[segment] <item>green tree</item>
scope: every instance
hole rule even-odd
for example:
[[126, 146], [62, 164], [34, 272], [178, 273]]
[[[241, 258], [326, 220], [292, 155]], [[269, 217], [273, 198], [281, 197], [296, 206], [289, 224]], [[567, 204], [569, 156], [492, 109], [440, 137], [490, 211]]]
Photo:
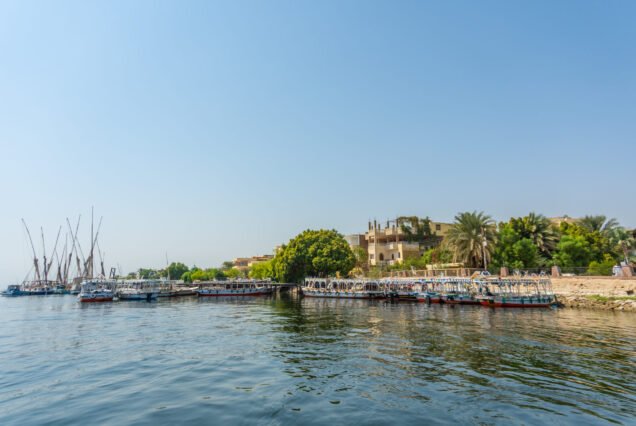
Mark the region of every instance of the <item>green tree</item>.
[[207, 272], [203, 270], [199, 269], [196, 270], [191, 272], [191, 273], [190, 277], [193, 282], [196, 281], [207, 281], [209, 277]]
[[453, 256], [452, 252], [443, 246], [439, 246], [428, 250], [422, 255], [422, 263], [425, 265], [430, 265], [450, 263], [453, 261]]
[[355, 258], [355, 267], [362, 269], [366, 268], [368, 264], [368, 254], [366, 250], [364, 248], [360, 247], [356, 247], [356, 248], [352, 250]]
[[593, 275], [608, 276], [612, 275], [612, 271], [614, 266], [617, 262], [610, 254], [606, 254], [603, 261], [599, 262], [600, 261], [593, 261], [589, 263], [588, 270], [588, 274]]
[[274, 278], [273, 260], [267, 260], [269, 261], [260, 262], [253, 264], [249, 272], [249, 277], [255, 279], [263, 279]]
[[519, 218], [511, 218], [509, 223], [516, 233], [522, 238], [527, 238], [531, 240], [543, 255], [550, 256], [558, 241], [558, 235], [550, 222], [545, 216], [531, 212], [527, 216]]
[[629, 258], [630, 254], [636, 247], [636, 240], [631, 232], [627, 232], [623, 227], [617, 227], [609, 232], [609, 238], [610, 244], [614, 249], [616, 253], [623, 257], [623, 260], [627, 263], [629, 263]]
[[222, 271], [226, 278], [231, 279], [235, 279], [244, 277], [246, 275], [240, 270], [235, 268], [231, 268], [226, 270]]
[[544, 261], [538, 246], [527, 232], [522, 233], [524, 228], [523, 221], [524, 218], [513, 218], [507, 223], [500, 223], [497, 242], [493, 255], [493, 260], [492, 265], [498, 267], [505, 266], [518, 269], [543, 267]]
[[553, 259], [556, 264], [563, 267], [587, 267], [593, 259], [593, 251], [585, 237], [581, 235], [563, 235], [557, 246]]
[[189, 268], [185, 264], [178, 262], [172, 262], [165, 270], [166, 274], [161, 276], [166, 276], [173, 280], [181, 278], [184, 273], [189, 271]]
[[155, 279], [160, 277], [159, 273], [157, 270], [148, 268], [140, 268], [138, 271], [138, 275], [140, 279]]
[[230, 261], [224, 261], [222, 264], [221, 269], [224, 270], [228, 270], [233, 268], [234, 266], [234, 262]]
[[294, 238], [277, 253], [273, 263], [274, 272], [278, 282], [300, 282], [307, 276], [329, 276], [338, 273], [343, 276], [347, 275], [355, 265], [355, 257], [350, 247], [341, 234], [334, 230], [306, 230]]
[[513, 267], [520, 268], [537, 268], [543, 264], [538, 248], [532, 240], [528, 238], [523, 238], [513, 244], [512, 249], [514, 257]]
[[481, 212], [472, 211], [460, 213], [455, 216], [455, 222], [446, 235], [445, 243], [453, 254], [455, 260], [458, 260], [471, 267], [479, 267], [490, 261], [492, 253], [494, 250], [496, 239], [496, 231], [494, 222], [491, 217]]
[[[581, 237], [588, 243], [589, 257], [589, 261], [595, 260], [599, 262], [603, 261], [605, 253], [613, 253], [610, 241], [608, 237], [608, 231], [606, 232], [601, 229], [600, 231], [597, 229], [591, 230], [592, 228], [581, 224], [573, 223], [562, 223], [560, 229], [562, 236]], [[586, 264], [576, 266], [587, 266], [587, 262]]]
[[396, 222], [404, 234], [407, 241], [412, 242], [420, 242], [424, 241], [432, 236], [431, 225], [431, 221], [428, 217], [424, 218], [420, 218], [416, 216], [411, 216], [409, 217], [403, 216], [398, 218]]
[[607, 219], [607, 217], [603, 215], [587, 215], [579, 221], [579, 225], [591, 232], [597, 231], [602, 235], [607, 236], [615, 228], [619, 225], [616, 219], [613, 218]]

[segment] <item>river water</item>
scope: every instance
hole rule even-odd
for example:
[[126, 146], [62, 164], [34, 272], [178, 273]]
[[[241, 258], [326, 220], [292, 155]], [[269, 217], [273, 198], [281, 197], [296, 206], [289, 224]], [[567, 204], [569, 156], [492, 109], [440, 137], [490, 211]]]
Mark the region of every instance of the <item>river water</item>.
[[396, 304], [374, 301], [303, 299], [285, 296], [235, 299], [206, 299], [188, 298], [151, 302], [123, 302], [81, 305], [71, 296], [0, 298], [0, 425], [57, 424], [292, 424], [313, 425], [360, 424], [567, 424], [636, 424], [636, 314], [566, 309], [493, 310], [485, 308], [415, 304]]

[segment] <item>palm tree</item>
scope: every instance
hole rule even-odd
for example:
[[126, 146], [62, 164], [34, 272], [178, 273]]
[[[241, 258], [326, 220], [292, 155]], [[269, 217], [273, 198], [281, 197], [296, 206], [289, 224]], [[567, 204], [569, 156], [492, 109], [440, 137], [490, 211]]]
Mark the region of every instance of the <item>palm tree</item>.
[[618, 221], [614, 218], [607, 219], [607, 217], [603, 215], [587, 215], [580, 220], [579, 224], [591, 232], [597, 231], [604, 236], [608, 236], [613, 230], [619, 226]]
[[614, 227], [609, 234], [610, 244], [618, 251], [622, 252], [626, 264], [629, 264], [629, 257], [630, 253], [636, 246], [636, 240], [632, 234], [621, 227]]
[[445, 243], [453, 254], [455, 261], [461, 261], [472, 267], [486, 266], [491, 257], [496, 239], [496, 232], [495, 223], [490, 216], [480, 212], [472, 211], [474, 212], [462, 212], [455, 216], [455, 222], [446, 235]]
[[512, 218], [510, 221], [515, 231], [523, 238], [527, 238], [531, 239], [540, 251], [544, 254], [549, 255], [555, 248], [558, 241], [558, 237], [551, 223], [545, 216], [532, 212], [522, 218]]

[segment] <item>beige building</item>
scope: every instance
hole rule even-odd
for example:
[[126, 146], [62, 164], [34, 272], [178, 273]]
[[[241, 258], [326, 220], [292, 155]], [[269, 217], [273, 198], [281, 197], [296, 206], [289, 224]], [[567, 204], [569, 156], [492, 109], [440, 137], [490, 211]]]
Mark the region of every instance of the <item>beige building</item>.
[[353, 250], [360, 248], [365, 249], [363, 250], [368, 251], [368, 242], [364, 234], [352, 234], [347, 236], [346, 234], [345, 239], [349, 245]]
[[389, 220], [383, 226], [375, 221], [369, 223], [369, 228], [365, 235], [365, 239], [367, 244], [368, 260], [370, 266], [383, 265], [390, 265], [403, 262], [407, 258], [419, 257], [426, 251], [439, 245], [446, 234], [453, 224], [438, 222], [430, 222], [431, 231], [433, 235], [424, 241], [420, 242], [408, 242], [406, 234], [400, 225], [398, 226], [397, 220]]
[[566, 215], [565, 216], [559, 217], [552, 217], [547, 219], [555, 226], [558, 227], [563, 223], [567, 223], [572, 224], [577, 223], [581, 220], [577, 218], [572, 218]]
[[273, 259], [275, 255], [265, 255], [261, 256], [255, 256], [247, 258], [237, 258], [233, 260], [233, 268], [243, 271], [249, 270], [254, 264], [264, 262]]

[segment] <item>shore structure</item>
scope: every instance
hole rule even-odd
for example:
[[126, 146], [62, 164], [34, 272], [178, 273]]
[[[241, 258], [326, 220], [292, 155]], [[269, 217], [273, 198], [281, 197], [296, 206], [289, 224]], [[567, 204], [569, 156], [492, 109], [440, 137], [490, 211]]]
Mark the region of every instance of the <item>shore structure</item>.
[[259, 296], [272, 294], [274, 289], [270, 280], [248, 280], [214, 281], [209, 281], [196, 283], [196, 294], [200, 297], [248, 296]]
[[636, 277], [617, 277], [595, 276], [580, 276], [576, 277], [564, 277], [552, 278], [553, 286], [559, 302], [562, 306], [572, 308], [600, 309], [604, 310], [627, 311], [636, 312]]
[[484, 273], [469, 278], [451, 277], [419, 277], [377, 280], [361, 279], [347, 279], [307, 278], [301, 289], [303, 295], [309, 297], [372, 299], [389, 299], [399, 301], [414, 301], [427, 303], [481, 305], [491, 307], [529, 308], [534, 307], [548, 307], [556, 304], [556, 298], [551, 288], [551, 281], [547, 276], [507, 277], [494, 277]]
[[378, 281], [373, 280], [355, 279], [336, 279], [314, 278], [309, 278], [305, 280], [305, 285], [301, 287], [302, 295], [308, 297], [342, 298], [359, 299], [382, 299], [386, 298], [386, 294]]

